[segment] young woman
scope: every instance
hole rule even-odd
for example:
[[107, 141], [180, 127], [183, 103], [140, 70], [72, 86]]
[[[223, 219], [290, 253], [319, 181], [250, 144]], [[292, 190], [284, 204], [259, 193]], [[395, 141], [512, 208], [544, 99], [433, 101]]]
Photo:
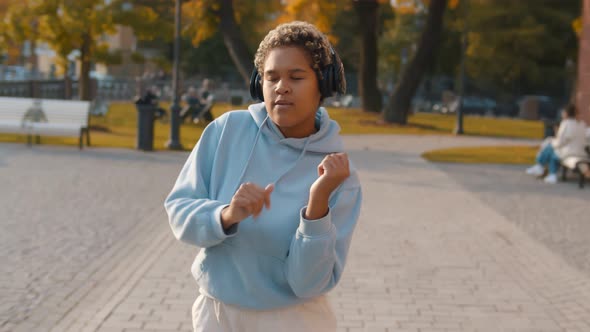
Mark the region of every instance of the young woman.
[[341, 62], [325, 36], [312, 25], [304, 22], [293, 22], [281, 25], [269, 32], [257, 49], [251, 85], [252, 96], [265, 102], [249, 106], [248, 111], [233, 111], [222, 115], [208, 126], [186, 162], [165, 204], [172, 230], [177, 238], [201, 248], [192, 266], [192, 272], [198, 284], [200, 294], [192, 307], [194, 331], [336, 331], [336, 319], [324, 295], [336, 285], [342, 275], [351, 239], [360, 211], [361, 189], [358, 177], [344, 152], [338, 125], [320, 105], [324, 98], [345, 91], [344, 71]]
[[[553, 138], [549, 138], [545, 140], [536, 156], [536, 164], [531, 167], [527, 168], [526, 173], [537, 176], [542, 176], [545, 172], [545, 167], [548, 167], [548, 175], [544, 178], [544, 182], [554, 184], [558, 182], [557, 172], [560, 166], [561, 161], [570, 156], [577, 156], [582, 157], [586, 156], [585, 148], [586, 144], [586, 127], [584, 123], [576, 119], [577, 112], [574, 105], [570, 104], [563, 109], [561, 113], [562, 120], [559, 125], [557, 136]], [[590, 172], [584, 163], [582, 171], [585, 176], [590, 178]]]

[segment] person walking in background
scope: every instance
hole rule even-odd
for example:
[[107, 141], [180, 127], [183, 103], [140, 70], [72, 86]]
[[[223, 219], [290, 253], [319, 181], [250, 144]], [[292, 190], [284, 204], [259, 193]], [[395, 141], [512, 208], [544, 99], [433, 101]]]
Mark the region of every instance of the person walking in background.
[[[576, 109], [574, 105], [570, 104], [563, 109], [561, 113], [562, 122], [560, 122], [556, 137], [547, 139], [541, 147], [536, 157], [536, 164], [531, 167], [527, 168], [526, 173], [531, 175], [542, 176], [545, 172], [545, 167], [548, 167], [548, 175], [543, 179], [547, 183], [556, 183], [558, 179], [557, 176], [561, 161], [570, 156], [575, 156], [582, 157], [586, 156], [585, 145], [586, 147], [586, 128], [585, 123], [576, 119]], [[590, 171], [586, 167], [582, 171], [585, 177], [590, 178]]]
[[192, 266], [192, 272], [201, 293], [193, 304], [193, 331], [336, 331], [336, 320], [325, 294], [335, 287], [342, 276], [353, 232], [359, 216], [362, 198], [359, 177], [344, 151], [339, 126], [320, 105], [324, 99], [336, 93], [344, 93], [346, 85], [342, 63], [324, 35], [313, 25], [303, 22], [292, 22], [278, 26], [267, 34], [257, 50], [250, 91], [253, 98], [264, 102], [248, 106], [248, 110], [227, 112], [208, 125], [185, 164], [164, 204], [173, 233], [180, 240], [201, 248]]

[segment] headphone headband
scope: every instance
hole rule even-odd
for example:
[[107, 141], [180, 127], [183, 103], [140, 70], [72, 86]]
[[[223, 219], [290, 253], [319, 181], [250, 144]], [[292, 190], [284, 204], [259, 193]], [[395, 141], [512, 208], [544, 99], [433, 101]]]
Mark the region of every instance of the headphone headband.
[[[329, 43], [330, 53], [333, 61], [321, 70], [321, 80], [318, 76], [318, 83], [322, 99], [330, 97], [338, 93], [345, 94], [345, 84], [343, 84], [343, 79], [341, 70], [342, 65], [338, 58], [336, 52]], [[254, 66], [250, 80], [250, 96], [255, 100], [265, 101], [264, 100], [262, 85], [262, 77]]]

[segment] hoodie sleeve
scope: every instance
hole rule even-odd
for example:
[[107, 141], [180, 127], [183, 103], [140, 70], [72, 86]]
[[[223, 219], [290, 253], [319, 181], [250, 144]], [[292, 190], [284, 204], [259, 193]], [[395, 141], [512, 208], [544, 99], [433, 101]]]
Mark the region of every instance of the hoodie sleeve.
[[331, 200], [328, 214], [323, 218], [315, 220], [308, 220], [304, 218], [306, 206], [301, 210], [299, 227], [291, 243], [285, 267], [286, 278], [294, 293], [299, 297], [304, 298], [314, 297], [330, 291], [339, 281], [344, 268], [350, 243], [360, 212], [362, 197], [360, 186], [356, 180], [356, 186], [349, 188], [341, 188]]
[[223, 230], [220, 219], [221, 211], [227, 204], [210, 198], [209, 189], [211, 173], [221, 130], [218, 121], [213, 121], [205, 130], [183, 167], [172, 190], [169, 194], [164, 203], [169, 219], [169, 223], [176, 238], [184, 242], [203, 248], [217, 245], [229, 236], [233, 236], [237, 231], [237, 225], [227, 231]]

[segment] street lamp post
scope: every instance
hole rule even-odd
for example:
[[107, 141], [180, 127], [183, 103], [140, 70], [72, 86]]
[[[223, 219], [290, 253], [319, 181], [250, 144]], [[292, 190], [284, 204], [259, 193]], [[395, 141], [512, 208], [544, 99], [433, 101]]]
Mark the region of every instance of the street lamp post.
[[181, 12], [181, 0], [175, 0], [175, 29], [174, 52], [173, 75], [172, 89], [173, 91], [173, 103], [171, 107], [170, 128], [170, 137], [166, 145], [169, 150], [182, 150], [183, 148], [179, 140], [180, 122], [179, 114], [180, 110], [179, 99], [179, 68], [180, 42]]
[[465, 93], [466, 79], [466, 70], [465, 65], [467, 54], [468, 36], [468, 10], [467, 8], [468, 4], [468, 0], [463, 1], [464, 11], [464, 27], [462, 35], [462, 55], [460, 68], [461, 74], [461, 81], [459, 95], [459, 102], [457, 106], [457, 112], [456, 125], [454, 130], [454, 134], [458, 135], [462, 135], [464, 133], [463, 126], [463, 109]]

